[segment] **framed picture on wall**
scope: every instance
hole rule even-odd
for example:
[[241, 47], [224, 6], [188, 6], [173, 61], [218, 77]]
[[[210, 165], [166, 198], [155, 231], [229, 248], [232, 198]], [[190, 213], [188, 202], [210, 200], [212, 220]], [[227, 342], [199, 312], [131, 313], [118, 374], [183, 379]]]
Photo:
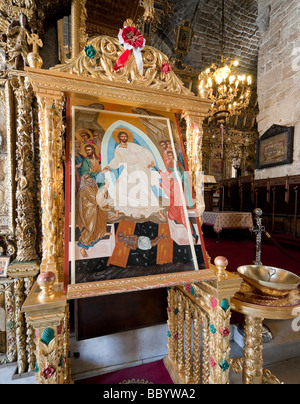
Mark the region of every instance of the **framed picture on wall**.
[[189, 53], [191, 46], [194, 33], [191, 21], [185, 20], [175, 29], [176, 34], [175, 49], [178, 58], [183, 58]]
[[222, 181], [223, 177], [224, 167], [224, 160], [220, 158], [214, 158], [216, 159], [212, 159], [211, 164], [210, 171], [210, 175], [214, 176], [215, 177], [217, 181]]
[[288, 127], [276, 125], [273, 125], [264, 135], [259, 138], [257, 142], [257, 146], [256, 169], [269, 168], [282, 165], [292, 164], [293, 160], [294, 134], [294, 127]]
[[71, 284], [75, 284], [132, 278], [204, 269], [208, 267], [199, 219], [196, 211], [182, 138], [175, 114], [159, 113], [142, 108], [107, 104], [101, 101], [92, 103], [87, 100], [71, 98], [69, 102], [70, 118], [71, 122], [69, 160], [70, 185], [69, 204], [69, 279]]

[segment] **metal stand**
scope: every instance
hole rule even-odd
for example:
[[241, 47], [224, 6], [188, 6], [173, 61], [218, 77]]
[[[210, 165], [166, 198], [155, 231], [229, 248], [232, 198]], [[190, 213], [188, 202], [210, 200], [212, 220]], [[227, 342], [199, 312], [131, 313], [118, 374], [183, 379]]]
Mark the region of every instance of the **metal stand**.
[[255, 255], [255, 259], [253, 263], [255, 265], [262, 265], [261, 257], [262, 237], [262, 232], [265, 232], [266, 230], [264, 226], [262, 226], [262, 217], [263, 213], [261, 209], [258, 208], [254, 211], [256, 223], [256, 228], [253, 229], [253, 233], [256, 234]]
[[[257, 207], [254, 212], [255, 216], [256, 226], [253, 230], [253, 233], [256, 234], [255, 253], [255, 259], [252, 265], [259, 265], [259, 266], [263, 265], [261, 259], [262, 253], [261, 255], [262, 245], [262, 233], [267, 231], [262, 224], [262, 219], [263, 211]], [[262, 339], [263, 343], [270, 343], [274, 338], [272, 331], [262, 322]], [[239, 325], [239, 333], [242, 335], [246, 333], [245, 328], [245, 323]]]

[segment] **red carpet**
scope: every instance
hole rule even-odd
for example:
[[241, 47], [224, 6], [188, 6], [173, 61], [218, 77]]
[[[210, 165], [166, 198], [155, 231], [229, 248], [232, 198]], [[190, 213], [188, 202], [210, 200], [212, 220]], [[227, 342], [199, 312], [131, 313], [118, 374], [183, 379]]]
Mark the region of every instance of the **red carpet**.
[[169, 375], [164, 365], [163, 360], [143, 365], [114, 372], [107, 374], [94, 377], [86, 379], [79, 380], [74, 383], [76, 384], [119, 384], [157, 384], [164, 385], [173, 384], [172, 380]]
[[[235, 272], [239, 266], [250, 265], [254, 261], [255, 253], [254, 241], [248, 241], [233, 239], [234, 240], [221, 239], [219, 243], [216, 242], [216, 238], [209, 238], [205, 238], [205, 243], [206, 249], [211, 258], [212, 264], [217, 256], [225, 256], [229, 261], [228, 271]], [[262, 261], [264, 265], [271, 266], [286, 270], [294, 273], [300, 276], [300, 250], [297, 251], [293, 250], [289, 250], [283, 247], [286, 251], [286, 253], [274, 245], [264, 244], [262, 246]]]

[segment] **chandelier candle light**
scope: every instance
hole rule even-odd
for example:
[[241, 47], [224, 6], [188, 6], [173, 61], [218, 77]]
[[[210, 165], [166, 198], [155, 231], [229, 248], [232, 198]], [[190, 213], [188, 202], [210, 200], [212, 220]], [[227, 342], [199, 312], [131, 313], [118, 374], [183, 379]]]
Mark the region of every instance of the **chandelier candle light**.
[[214, 64], [200, 74], [199, 78], [200, 82], [199, 91], [199, 96], [202, 98], [207, 98], [213, 101], [209, 114], [208, 121], [211, 122], [215, 120], [218, 125], [225, 124], [229, 116], [237, 115], [240, 114], [241, 110], [248, 107], [250, 101], [251, 93], [252, 78], [251, 75], [241, 74], [238, 73], [237, 69], [239, 65], [239, 60], [234, 60], [228, 63], [228, 59], [224, 59], [225, 18], [225, 0], [222, 0], [222, 29], [221, 52], [221, 68]]

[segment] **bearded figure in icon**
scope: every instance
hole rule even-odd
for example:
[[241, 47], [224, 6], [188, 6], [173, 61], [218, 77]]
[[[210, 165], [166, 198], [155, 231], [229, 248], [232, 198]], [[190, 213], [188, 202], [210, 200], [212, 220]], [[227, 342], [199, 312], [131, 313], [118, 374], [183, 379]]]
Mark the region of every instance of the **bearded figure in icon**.
[[133, 134], [128, 129], [118, 129], [113, 135], [115, 141], [120, 144], [116, 147], [114, 156], [107, 167], [103, 170], [105, 172], [113, 170], [111, 169], [119, 170], [120, 174], [116, 182], [114, 200], [114, 207], [115, 213], [112, 219], [119, 217], [120, 212], [135, 219], [143, 218], [148, 218], [153, 214], [158, 214], [164, 223], [166, 218], [163, 212], [164, 208], [159, 205], [159, 200], [152, 190], [153, 185], [157, 186], [158, 177], [158, 173], [152, 170], [155, 168], [155, 159], [151, 151], [135, 143]]

